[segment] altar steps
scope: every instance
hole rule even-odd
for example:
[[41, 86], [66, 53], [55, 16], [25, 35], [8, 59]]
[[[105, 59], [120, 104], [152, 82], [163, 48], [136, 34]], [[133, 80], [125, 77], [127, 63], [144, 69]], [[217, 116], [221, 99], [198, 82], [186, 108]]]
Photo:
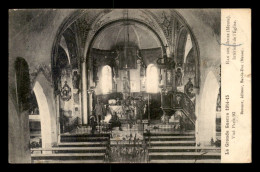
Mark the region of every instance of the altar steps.
[[196, 142], [192, 140], [187, 140], [189, 141], [184, 140], [184, 141], [182, 140], [178, 141], [180, 140], [175, 140], [173, 141], [169, 139], [168, 140], [156, 141], [150, 141], [149, 144], [151, 146], [195, 146]]
[[34, 160], [32, 161], [43, 160], [103, 160], [105, 155], [105, 153], [56, 153], [54, 154], [32, 154], [31, 157]]
[[71, 142], [59, 143], [58, 146], [61, 147], [96, 147], [105, 146], [109, 143], [106, 141], [102, 142]]
[[94, 164], [99, 163], [104, 163], [104, 161], [102, 160], [36, 160], [33, 162], [38, 163], [42, 163], [46, 164], [44, 163], [49, 164], [49, 163], [52, 164], [80, 164], [91, 163], [89, 164], [96, 163]]
[[216, 152], [149, 152], [149, 156], [150, 160], [156, 159], [160, 159], [160, 160], [164, 159], [168, 160], [175, 159], [179, 160], [196, 159], [218, 159], [220, 158], [220, 154]]
[[[193, 136], [151, 136], [150, 139], [150, 141], [192, 141], [196, 138]], [[149, 139], [147, 136], [146, 139]]]
[[[154, 136], [152, 137], [157, 136], [163, 137], [168, 136], [191, 136], [195, 137], [195, 132], [191, 131], [187, 132], [171, 131], [160, 131], [162, 130], [151, 133], [150, 137], [151, 136]], [[148, 133], [144, 133], [144, 136], [147, 137], [148, 137]]]
[[102, 142], [109, 141], [109, 136], [111, 135], [107, 134], [92, 134], [94, 135], [90, 134], [62, 134], [61, 137], [60, 142]]
[[193, 160], [186, 159], [184, 160], [151, 160], [150, 163], [221, 163], [221, 160], [219, 159], [209, 159]]
[[149, 152], [204, 152], [208, 151], [215, 152], [219, 152], [221, 151], [220, 148], [208, 147], [203, 147], [187, 146], [175, 146], [177, 147], [169, 146], [164, 147], [160, 146], [156, 146], [148, 148]]
[[44, 152], [51, 153], [105, 153], [106, 151], [106, 147], [53, 147], [49, 149], [38, 149], [40, 148], [31, 149], [32, 152], [36, 154], [39, 154]]
[[93, 134], [95, 135], [88, 134], [65, 134], [61, 136], [61, 142], [56, 145], [58, 146], [47, 149], [31, 149], [32, 152], [31, 157], [33, 163], [101, 163], [105, 162], [107, 153], [107, 149], [110, 143], [110, 134]]
[[194, 132], [180, 132], [176, 131], [169, 133], [171, 132], [149, 133], [151, 134], [145, 133], [144, 138], [148, 146], [148, 162], [151, 163], [220, 163], [221, 155], [220, 148], [214, 147], [196, 147], [195, 134]]

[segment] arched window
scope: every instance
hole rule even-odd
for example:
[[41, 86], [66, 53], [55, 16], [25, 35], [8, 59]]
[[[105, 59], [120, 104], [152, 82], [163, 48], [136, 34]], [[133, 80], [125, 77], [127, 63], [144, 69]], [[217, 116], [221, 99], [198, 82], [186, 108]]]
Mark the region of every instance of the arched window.
[[159, 83], [158, 78], [158, 70], [156, 66], [152, 64], [150, 64], [149, 66], [148, 64], [147, 71], [147, 92], [150, 93], [157, 93], [158, 91], [158, 87]]
[[105, 94], [106, 94], [112, 91], [112, 71], [110, 66], [107, 65], [103, 67], [102, 70], [102, 93]]

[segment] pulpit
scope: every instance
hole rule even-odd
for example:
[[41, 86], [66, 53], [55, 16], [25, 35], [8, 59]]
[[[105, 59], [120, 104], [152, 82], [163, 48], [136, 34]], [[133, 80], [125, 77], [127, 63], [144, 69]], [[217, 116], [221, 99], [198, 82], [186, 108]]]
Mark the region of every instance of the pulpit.
[[172, 94], [168, 92], [169, 93], [161, 93], [161, 108], [164, 114], [168, 115], [166, 116], [170, 116], [172, 115], [171, 113], [173, 110], [173, 106], [172, 108], [173, 102], [173, 96]]

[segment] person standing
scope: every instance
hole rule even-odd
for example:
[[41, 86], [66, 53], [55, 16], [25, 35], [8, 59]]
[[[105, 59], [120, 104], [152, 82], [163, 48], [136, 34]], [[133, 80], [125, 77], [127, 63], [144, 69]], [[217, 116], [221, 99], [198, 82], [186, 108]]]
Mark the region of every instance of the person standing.
[[138, 114], [137, 119], [142, 121], [144, 117], [144, 111], [145, 103], [141, 96], [140, 96], [139, 100], [136, 105], [137, 109], [137, 116]]
[[102, 120], [104, 117], [105, 112], [105, 108], [103, 104], [100, 99], [101, 98], [97, 98], [97, 104], [95, 105], [95, 109], [94, 109], [98, 125], [100, 125], [101, 118]]
[[97, 123], [94, 115], [92, 114], [91, 113], [90, 120], [90, 124], [92, 129], [91, 132], [93, 135], [95, 132]]

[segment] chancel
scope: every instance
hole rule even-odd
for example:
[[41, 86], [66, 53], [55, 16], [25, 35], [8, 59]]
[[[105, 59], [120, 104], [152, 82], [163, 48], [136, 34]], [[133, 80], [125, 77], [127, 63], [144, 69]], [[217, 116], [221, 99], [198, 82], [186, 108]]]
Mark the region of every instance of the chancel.
[[169, 9], [60, 9], [58, 10], [11, 10], [9, 14], [9, 153], [9, 163], [101, 163], [126, 162], [147, 163], [220, 162], [221, 119], [220, 58], [220, 10]]

